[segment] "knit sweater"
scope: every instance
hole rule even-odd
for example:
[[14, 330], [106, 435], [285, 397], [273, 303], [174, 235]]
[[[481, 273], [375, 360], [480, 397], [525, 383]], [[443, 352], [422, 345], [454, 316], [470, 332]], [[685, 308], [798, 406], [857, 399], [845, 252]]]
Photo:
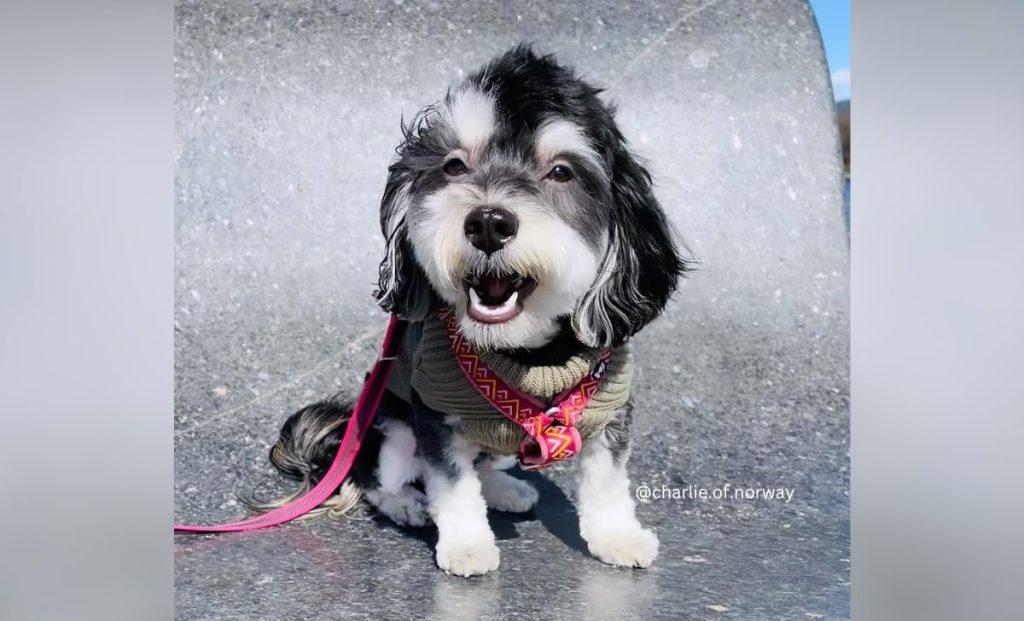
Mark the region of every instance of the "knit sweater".
[[[500, 413], [471, 385], [458, 365], [451, 347], [444, 322], [435, 316], [424, 321], [419, 330], [410, 330], [389, 381], [389, 391], [411, 403], [411, 389], [415, 389], [422, 402], [430, 408], [445, 415], [457, 417], [461, 433], [491, 454], [515, 455], [525, 435], [523, 429]], [[547, 403], [564, 391], [575, 386], [589, 373], [600, 356], [601, 350], [587, 349], [569, 358], [563, 365], [528, 366], [500, 353], [489, 351], [477, 351], [483, 363], [511, 387]], [[601, 432], [629, 400], [634, 360], [627, 344], [613, 350], [600, 386], [589, 402], [576, 426], [581, 438], [585, 440]]]

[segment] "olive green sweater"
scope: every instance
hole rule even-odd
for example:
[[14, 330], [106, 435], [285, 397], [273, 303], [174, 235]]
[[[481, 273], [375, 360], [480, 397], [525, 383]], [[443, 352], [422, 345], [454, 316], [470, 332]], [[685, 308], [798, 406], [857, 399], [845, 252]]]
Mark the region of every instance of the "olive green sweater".
[[[422, 323], [422, 336], [417, 340], [417, 330], [411, 330], [389, 381], [389, 390], [408, 402], [413, 387], [426, 406], [445, 415], [457, 417], [460, 432], [492, 454], [515, 455], [525, 435], [521, 427], [508, 419], [497, 410], [471, 385], [458, 365], [448, 339], [444, 321], [432, 316]], [[565, 364], [553, 366], [527, 366], [497, 352], [477, 352], [484, 363], [510, 386], [535, 397], [544, 403], [577, 384], [588, 374], [600, 356], [600, 350], [588, 349], [571, 357]], [[576, 427], [584, 440], [599, 433], [627, 403], [629, 396], [633, 370], [633, 360], [628, 345], [622, 345], [613, 351], [600, 387], [590, 400]]]

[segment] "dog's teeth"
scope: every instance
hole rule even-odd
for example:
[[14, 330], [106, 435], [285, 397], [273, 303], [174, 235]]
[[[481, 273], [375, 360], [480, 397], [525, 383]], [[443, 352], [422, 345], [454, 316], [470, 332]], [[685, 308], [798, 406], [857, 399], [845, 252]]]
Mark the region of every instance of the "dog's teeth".
[[469, 292], [470, 304], [475, 307], [481, 306], [481, 302], [479, 294], [475, 288], [471, 288]]
[[471, 306], [483, 314], [492, 315], [499, 315], [508, 311], [514, 307], [518, 299], [518, 291], [514, 291], [504, 302], [497, 306], [491, 306], [483, 303], [478, 292], [473, 287], [469, 291], [469, 301]]
[[517, 303], [518, 297], [518, 291], [514, 291], [502, 306], [503, 309], [509, 309]]

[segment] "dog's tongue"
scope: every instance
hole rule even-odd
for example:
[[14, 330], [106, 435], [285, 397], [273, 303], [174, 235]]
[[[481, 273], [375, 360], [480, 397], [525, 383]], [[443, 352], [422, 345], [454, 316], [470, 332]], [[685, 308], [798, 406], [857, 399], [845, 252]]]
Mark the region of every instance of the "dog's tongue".
[[485, 304], [490, 305], [499, 305], [506, 301], [514, 290], [517, 277], [511, 276], [504, 276], [486, 275], [480, 277], [479, 284], [475, 287], [479, 293], [481, 301]]
[[504, 276], [486, 275], [480, 277], [476, 283], [469, 288], [468, 314], [477, 321], [485, 323], [502, 323], [516, 317], [521, 311], [518, 301], [518, 292], [516, 288], [520, 278], [513, 276]]

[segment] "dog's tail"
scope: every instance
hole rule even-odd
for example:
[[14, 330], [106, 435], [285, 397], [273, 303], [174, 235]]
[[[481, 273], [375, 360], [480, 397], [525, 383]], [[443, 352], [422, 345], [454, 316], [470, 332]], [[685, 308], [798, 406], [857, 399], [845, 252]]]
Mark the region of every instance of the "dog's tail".
[[[299, 482], [299, 487], [292, 493], [284, 497], [267, 501], [260, 501], [253, 498], [242, 499], [253, 511], [266, 512], [280, 507], [311, 490], [325, 475], [334, 458], [353, 412], [352, 403], [335, 398], [303, 407], [288, 418], [281, 428], [279, 439], [270, 451], [270, 462], [282, 475]], [[382, 435], [377, 429], [372, 428], [368, 431], [351, 471], [334, 495], [308, 514], [309, 517], [325, 514], [333, 518], [348, 517], [356, 507], [361, 497], [361, 482], [375, 470]]]

